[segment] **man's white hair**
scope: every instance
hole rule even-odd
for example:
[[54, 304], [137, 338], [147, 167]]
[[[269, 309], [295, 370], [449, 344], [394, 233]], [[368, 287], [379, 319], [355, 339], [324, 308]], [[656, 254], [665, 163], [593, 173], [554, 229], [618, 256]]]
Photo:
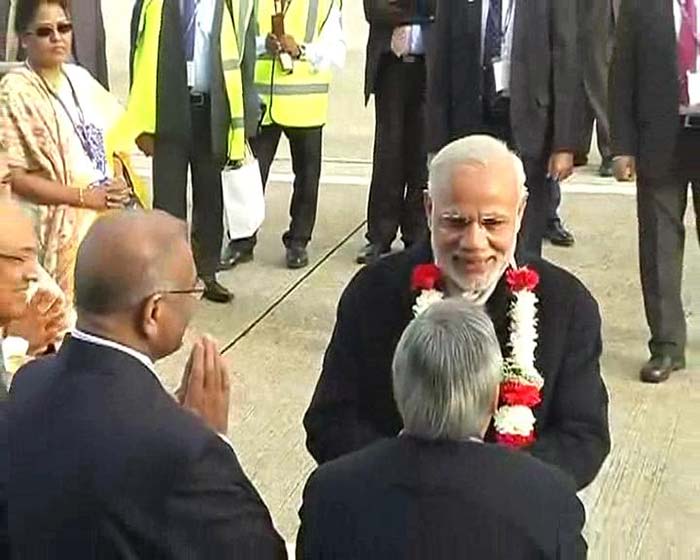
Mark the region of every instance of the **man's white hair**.
[[455, 167], [463, 165], [478, 165], [485, 166], [497, 161], [511, 161], [515, 173], [519, 195], [522, 200], [527, 197], [526, 176], [521, 159], [507, 147], [505, 143], [491, 136], [485, 135], [471, 135], [452, 142], [443, 148], [431, 161], [429, 167], [429, 192], [433, 200], [441, 190], [450, 185]]

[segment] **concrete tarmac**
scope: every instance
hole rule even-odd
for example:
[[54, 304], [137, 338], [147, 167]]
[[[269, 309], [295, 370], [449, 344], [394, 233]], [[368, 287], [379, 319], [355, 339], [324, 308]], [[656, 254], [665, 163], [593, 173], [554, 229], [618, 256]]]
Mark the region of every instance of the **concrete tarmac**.
[[[279, 153], [267, 197], [267, 219], [263, 227], [254, 262], [221, 275], [223, 282], [237, 294], [231, 306], [202, 303], [186, 344], [197, 335], [208, 331], [230, 348], [225, 355], [235, 378], [230, 435], [242, 464], [270, 508], [277, 527], [291, 544], [295, 539], [301, 490], [314, 464], [305, 449], [301, 419], [311, 397], [334, 321], [336, 304], [343, 288], [358, 269], [353, 257], [362, 244], [373, 137], [373, 106], [365, 108], [362, 91], [366, 29], [360, 2], [344, 2], [344, 22], [348, 45], [347, 67], [336, 77], [332, 88], [330, 121], [324, 132], [325, 160], [317, 227], [310, 247], [311, 265], [302, 271], [286, 271], [280, 238], [288, 223], [290, 165], [285, 145]], [[564, 186], [563, 216], [578, 238], [576, 246], [569, 249], [546, 248], [546, 256], [579, 275], [599, 301], [604, 319], [603, 370], [611, 395], [612, 452], [596, 482], [582, 494], [589, 515], [586, 530], [591, 558], [638, 559], [700, 558], [700, 429], [700, 252], [694, 232], [694, 217], [689, 213], [684, 292], [689, 328], [688, 369], [661, 386], [642, 385], [636, 375], [647, 356], [645, 323], [637, 267], [636, 212], [633, 187], [598, 178], [592, 167], [580, 170]], [[114, 91], [126, 96], [129, 2], [104, 2]], [[158, 366], [164, 383], [171, 388], [177, 386], [187, 356], [184, 350]]]

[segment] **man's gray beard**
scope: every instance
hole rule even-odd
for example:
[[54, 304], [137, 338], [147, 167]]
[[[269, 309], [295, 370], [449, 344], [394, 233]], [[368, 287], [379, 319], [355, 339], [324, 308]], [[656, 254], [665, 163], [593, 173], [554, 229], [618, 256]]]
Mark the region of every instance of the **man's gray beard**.
[[508, 267], [508, 260], [504, 260], [501, 266], [489, 279], [486, 285], [477, 289], [465, 289], [452, 279], [452, 281], [462, 292], [462, 297], [477, 305], [485, 305], [495, 290], [502, 276]]

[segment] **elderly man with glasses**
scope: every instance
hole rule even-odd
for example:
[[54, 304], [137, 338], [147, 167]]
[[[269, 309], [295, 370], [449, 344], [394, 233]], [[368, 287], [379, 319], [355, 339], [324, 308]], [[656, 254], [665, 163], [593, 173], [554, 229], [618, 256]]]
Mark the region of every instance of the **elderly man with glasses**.
[[517, 447], [561, 469], [574, 478], [579, 489], [589, 484], [595, 477], [610, 449], [607, 409], [608, 395], [600, 373], [601, 336], [599, 308], [588, 290], [573, 275], [540, 258], [515, 264], [516, 243], [527, 201], [523, 164], [503, 143], [491, 137], [476, 135], [457, 140], [444, 148], [432, 161], [426, 208], [431, 241], [384, 259], [356, 274], [340, 299], [335, 329], [325, 355], [322, 372], [304, 422], [307, 433], [307, 446], [316, 460], [321, 463], [359, 449], [383, 437], [393, 437], [404, 427], [391, 386], [391, 360], [398, 341], [410, 320], [437, 299], [461, 297], [485, 306], [495, 325], [504, 358], [504, 401], [485, 439]]
[[194, 295], [201, 293], [184, 222], [161, 212], [126, 211], [109, 214], [94, 225], [79, 249], [76, 268], [77, 327], [56, 356], [31, 363], [17, 373], [10, 394], [10, 453], [13, 459], [9, 471], [10, 541], [18, 557], [40, 557], [48, 551], [56, 558], [121, 557], [146, 558], [226, 558], [235, 549], [236, 557], [259, 560], [287, 558], [283, 542], [274, 528], [267, 508], [241, 468], [227, 436], [230, 389], [227, 368], [214, 343], [208, 336], [195, 343], [175, 399], [160, 385], [153, 363], [177, 351], [198, 302]]

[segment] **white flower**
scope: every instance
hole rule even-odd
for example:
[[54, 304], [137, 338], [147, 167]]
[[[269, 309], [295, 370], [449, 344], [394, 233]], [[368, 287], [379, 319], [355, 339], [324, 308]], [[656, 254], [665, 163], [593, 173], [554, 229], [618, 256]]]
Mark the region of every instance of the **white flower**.
[[497, 432], [504, 434], [510, 434], [524, 436], [528, 436], [533, 432], [536, 421], [535, 417], [532, 411], [529, 407], [520, 405], [514, 406], [506, 406], [499, 408], [494, 417], [494, 421]]
[[414, 316], [418, 316], [427, 310], [432, 305], [444, 299], [444, 295], [441, 291], [432, 289], [434, 290], [423, 290], [416, 300], [416, 302], [413, 307]]

